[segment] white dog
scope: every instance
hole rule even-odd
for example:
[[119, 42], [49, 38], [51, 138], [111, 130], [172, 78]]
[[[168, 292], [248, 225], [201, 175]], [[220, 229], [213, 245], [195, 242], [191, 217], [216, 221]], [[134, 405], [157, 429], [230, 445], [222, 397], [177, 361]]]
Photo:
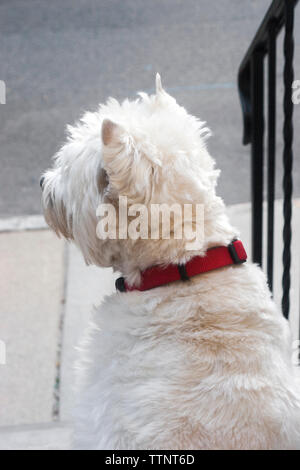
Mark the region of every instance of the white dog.
[[[150, 96], [141, 93], [140, 98], [133, 102], [126, 100], [121, 104], [112, 98], [96, 112], [85, 114], [77, 126], [69, 128], [69, 139], [55, 157], [54, 168], [45, 173], [42, 182], [45, 217], [50, 226], [60, 235], [72, 240], [79, 246], [87, 263], [112, 267], [123, 274], [125, 280], [120, 285], [128, 290], [108, 297], [96, 311], [83, 345], [79, 368], [79, 403], [76, 412], [76, 447], [83, 449], [263, 449], [300, 448], [300, 391], [293, 365], [289, 326], [273, 302], [262, 271], [249, 262], [243, 264], [228, 262], [232, 242], [238, 235], [227, 219], [223, 202], [215, 193], [218, 172], [204, 142], [209, 131], [164, 91], [157, 75], [156, 94]], [[187, 239], [100, 239], [96, 232], [99, 220], [95, 213], [99, 204], [110, 203], [117, 207], [120, 194], [127, 197], [130, 206], [139, 202], [147, 207], [154, 203], [202, 204], [204, 208], [204, 239], [196, 251], [186, 250]], [[213, 267], [192, 276], [187, 272], [192, 264], [198, 264], [210, 257], [214, 257]], [[157, 287], [140, 291], [147, 269], [152, 266], [158, 277], [150, 276], [150, 284], [159, 279]], [[174, 272], [176, 264], [181, 278], [160, 280], [162, 272]], [[222, 257], [227, 261], [219, 269], [213, 269]]]

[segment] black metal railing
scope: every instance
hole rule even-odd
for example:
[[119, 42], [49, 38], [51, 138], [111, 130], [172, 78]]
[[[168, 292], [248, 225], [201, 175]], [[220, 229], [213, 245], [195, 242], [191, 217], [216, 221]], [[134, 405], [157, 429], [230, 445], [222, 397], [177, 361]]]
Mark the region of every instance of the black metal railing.
[[292, 219], [292, 175], [293, 153], [293, 106], [292, 97], [294, 42], [293, 36], [294, 20], [294, 10], [298, 0], [274, 0], [266, 14], [240, 66], [238, 76], [238, 84], [243, 115], [244, 125], [243, 145], [251, 143], [251, 175], [252, 207], [252, 257], [254, 262], [262, 265], [263, 253], [263, 192], [264, 170], [264, 65], [265, 57], [268, 56], [267, 79], [267, 100], [268, 104], [267, 143], [267, 273], [270, 289], [273, 290], [274, 219], [275, 180], [276, 154], [276, 47], [277, 37], [282, 28], [285, 27], [284, 46], [284, 113], [283, 136], [284, 149], [283, 156], [283, 214], [284, 218], [283, 235], [283, 269], [282, 286], [283, 290], [282, 303], [282, 309], [284, 316], [288, 319], [290, 304], [290, 283]]

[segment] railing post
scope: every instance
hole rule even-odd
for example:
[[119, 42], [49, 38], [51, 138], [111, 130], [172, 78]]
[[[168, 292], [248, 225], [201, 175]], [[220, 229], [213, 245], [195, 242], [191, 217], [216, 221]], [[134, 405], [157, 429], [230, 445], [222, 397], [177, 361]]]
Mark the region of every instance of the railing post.
[[284, 244], [283, 257], [283, 270], [282, 285], [283, 289], [282, 306], [283, 315], [288, 319], [290, 304], [290, 277], [291, 255], [291, 244], [292, 230], [291, 226], [292, 210], [292, 188], [293, 142], [293, 124], [292, 120], [293, 116], [292, 87], [294, 76], [293, 64], [294, 48], [293, 30], [294, 24], [294, 0], [285, 0], [285, 26], [284, 49], [284, 122], [283, 132], [284, 142], [283, 162], [284, 174], [283, 181], [284, 203], [283, 207], [284, 217], [283, 240]]
[[268, 177], [267, 181], [268, 189], [268, 207], [267, 230], [267, 273], [270, 291], [273, 291], [273, 266], [274, 244], [274, 210], [275, 188], [275, 175], [276, 135], [276, 34], [276, 22], [272, 21], [270, 24], [268, 34]]
[[292, 179], [293, 157], [293, 116], [292, 85], [294, 78], [293, 62], [294, 58], [294, 12], [299, 0], [273, 0], [260, 25], [239, 67], [238, 78], [239, 91], [243, 114], [244, 128], [243, 145], [251, 144], [252, 231], [252, 253], [253, 261], [261, 265], [263, 256], [263, 211], [264, 149], [263, 145], [264, 137], [264, 94], [263, 90], [264, 68], [264, 55], [268, 55], [268, 109], [267, 194], [268, 203], [267, 222], [267, 272], [270, 290], [273, 291], [274, 249], [274, 211], [275, 189], [276, 143], [276, 41], [279, 33], [285, 26], [284, 47], [284, 115], [283, 138], [284, 142], [283, 161], [283, 242], [282, 311], [284, 316], [288, 319], [290, 307], [291, 266], [292, 212], [292, 199], [293, 183]]
[[252, 127], [251, 145], [252, 157], [251, 161], [252, 183], [252, 258], [255, 263], [262, 264], [262, 245], [263, 223], [263, 147], [264, 125], [264, 52], [258, 49], [253, 52], [251, 63], [251, 82], [252, 86], [251, 91]]

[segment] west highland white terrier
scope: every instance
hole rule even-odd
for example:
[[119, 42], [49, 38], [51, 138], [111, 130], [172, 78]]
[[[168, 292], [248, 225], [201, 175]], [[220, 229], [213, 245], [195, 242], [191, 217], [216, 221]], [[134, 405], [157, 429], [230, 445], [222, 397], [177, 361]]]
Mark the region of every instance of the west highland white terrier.
[[[236, 229], [232, 227], [226, 215], [223, 200], [215, 194], [218, 172], [206, 147], [207, 128], [196, 118], [190, 115], [163, 88], [158, 74], [156, 81], [156, 93], [152, 95], [141, 93], [137, 100], [120, 103], [112, 98], [95, 113], [86, 113], [76, 126], [68, 128], [70, 138], [55, 157], [54, 167], [45, 173], [41, 181], [45, 219], [56, 233], [76, 243], [88, 264], [111, 268], [122, 273], [115, 294], [106, 298], [93, 315], [93, 319], [82, 345], [78, 370], [78, 405], [75, 412], [75, 447], [81, 449], [292, 449], [300, 446], [300, 391], [296, 368], [291, 362], [292, 350], [289, 326], [272, 300], [264, 275], [258, 266], [245, 261], [246, 255]], [[196, 249], [187, 249], [187, 236], [174, 237], [175, 216], [170, 218], [171, 236], [137, 237], [124, 236], [124, 224], [135, 220], [130, 209], [135, 205], [148, 209], [159, 204], [183, 206], [190, 204], [203, 206], [203, 235]], [[116, 208], [117, 232], [116, 237], [99, 237], [99, 209], [105, 204]], [[127, 217], [121, 219], [118, 212], [120, 197], [126, 198], [129, 209]], [[197, 223], [193, 209], [191, 221], [194, 228]], [[146, 227], [150, 227], [150, 219], [144, 219]]]

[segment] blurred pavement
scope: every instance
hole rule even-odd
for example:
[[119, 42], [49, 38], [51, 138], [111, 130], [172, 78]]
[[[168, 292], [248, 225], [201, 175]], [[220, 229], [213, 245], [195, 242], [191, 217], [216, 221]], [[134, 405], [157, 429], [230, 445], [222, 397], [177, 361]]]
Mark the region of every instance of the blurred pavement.
[[[65, 126], [76, 121], [85, 110], [95, 110], [109, 95], [120, 99], [135, 97], [138, 90], [153, 91], [155, 72], [161, 73], [164, 86], [191, 112], [207, 122], [214, 134], [209, 143], [209, 148], [222, 172], [218, 190], [228, 204], [250, 201], [250, 148], [242, 146], [242, 129], [241, 112], [236, 82], [239, 65], [269, 5], [272, 0], [63, 0], [0, 0], [0, 79], [7, 83], [7, 104], [0, 106], [0, 217], [40, 214], [39, 178], [42, 172], [50, 166], [52, 157], [65, 139]], [[295, 78], [300, 79], [299, 49], [300, 43], [300, 6], [296, 9]], [[278, 109], [281, 114], [282, 86], [282, 41], [278, 43]], [[294, 173], [296, 194], [300, 195], [300, 159], [295, 157]], [[278, 162], [282, 153], [282, 120], [278, 118]], [[277, 169], [277, 197], [281, 198], [281, 164]], [[300, 133], [295, 131], [295, 154], [299, 157]], [[295, 109], [295, 123], [300, 122], [300, 104]]]

